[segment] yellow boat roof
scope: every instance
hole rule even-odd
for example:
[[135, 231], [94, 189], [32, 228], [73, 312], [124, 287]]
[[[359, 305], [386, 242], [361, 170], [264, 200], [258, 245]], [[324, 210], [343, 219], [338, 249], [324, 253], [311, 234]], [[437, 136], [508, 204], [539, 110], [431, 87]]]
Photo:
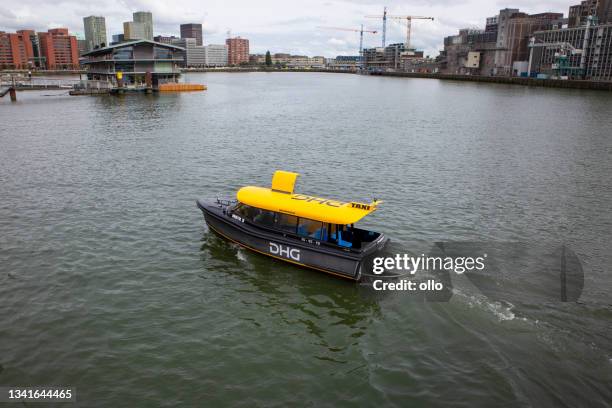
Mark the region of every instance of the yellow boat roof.
[[237, 193], [238, 201], [247, 205], [271, 211], [288, 214], [332, 224], [353, 224], [374, 211], [382, 201], [375, 201], [369, 204], [353, 202], [344, 202], [332, 199], [328, 199], [294, 193], [294, 185], [299, 174], [282, 171], [276, 171], [273, 177], [271, 188], [249, 186], [241, 188]]

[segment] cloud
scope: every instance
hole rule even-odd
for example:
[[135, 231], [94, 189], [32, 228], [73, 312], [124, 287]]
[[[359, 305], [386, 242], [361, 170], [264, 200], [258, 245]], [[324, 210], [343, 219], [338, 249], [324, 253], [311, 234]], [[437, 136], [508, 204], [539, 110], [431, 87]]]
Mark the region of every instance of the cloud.
[[[94, 15], [106, 16], [107, 36], [122, 32], [122, 22], [132, 20], [132, 12], [140, 10], [152, 11], [155, 34], [179, 35], [179, 24], [191, 22], [203, 23], [204, 43], [224, 43], [227, 31], [250, 39], [251, 51], [256, 52], [284, 52], [326, 56], [345, 55], [357, 55], [359, 44], [359, 33], [320, 30], [318, 26], [357, 28], [363, 23], [366, 28], [380, 30], [378, 35], [364, 35], [364, 47], [379, 46], [381, 39], [380, 33], [382, 22], [378, 19], [365, 18], [366, 15], [379, 15], [386, 5], [390, 14], [400, 15], [409, 14], [435, 17], [434, 21], [413, 21], [412, 43], [430, 55], [435, 55], [442, 46], [444, 36], [455, 35], [459, 29], [466, 27], [484, 27], [486, 17], [496, 15], [501, 8], [513, 7], [529, 13], [552, 11], [567, 13], [569, 6], [579, 0], [543, 0], [536, 2], [532, 0], [412, 0], [408, 3], [404, 0], [310, 0], [303, 2], [280, 0], [261, 0], [257, 2], [245, 0], [209, 0], [205, 2], [198, 0], [100, 0], [94, 2], [84, 2], [80, 0], [3, 0], [0, 9], [0, 30], [11, 31], [26, 28], [45, 31], [52, 26], [64, 26], [74, 33], [83, 33], [83, 16]], [[400, 23], [388, 23], [387, 43], [404, 42], [406, 29]]]
[[328, 40], [327, 43], [336, 46], [344, 46], [348, 43], [344, 40], [335, 38], [332, 38]]

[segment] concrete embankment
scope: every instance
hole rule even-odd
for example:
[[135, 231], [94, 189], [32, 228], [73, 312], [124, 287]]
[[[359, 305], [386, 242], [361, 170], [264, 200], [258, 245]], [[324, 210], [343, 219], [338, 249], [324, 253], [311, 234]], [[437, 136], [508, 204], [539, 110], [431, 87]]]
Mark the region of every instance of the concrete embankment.
[[369, 75], [415, 78], [424, 78], [444, 80], [466, 81], [518, 85], [540, 87], [545, 87], [598, 90], [612, 91], [612, 82], [604, 82], [580, 80], [566, 80], [542, 79], [515, 77], [496, 77], [476, 76], [460, 75], [438, 74], [414, 73], [392, 72], [387, 72], [383, 73], [372, 73]]

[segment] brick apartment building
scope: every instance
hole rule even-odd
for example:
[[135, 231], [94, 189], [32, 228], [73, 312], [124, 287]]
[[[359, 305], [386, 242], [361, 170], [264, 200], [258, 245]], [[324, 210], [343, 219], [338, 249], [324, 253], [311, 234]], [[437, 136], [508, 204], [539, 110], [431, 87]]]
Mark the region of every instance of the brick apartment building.
[[38, 34], [40, 45], [42, 55], [46, 58], [46, 68], [50, 70], [75, 69], [79, 69], [79, 54], [76, 36], [70, 36], [66, 28], [49, 29], [46, 33], [42, 32]]
[[31, 37], [35, 35], [33, 30], [20, 30], [15, 33], [0, 32], [0, 69], [26, 69], [30, 66], [30, 62], [34, 60], [34, 52]]
[[249, 40], [238, 37], [235, 38], [230, 38], [226, 39], [226, 44], [228, 47], [228, 65], [238, 65], [242, 63], [249, 63]]
[[77, 69], [79, 65], [79, 52], [76, 37], [69, 35], [68, 30], [64, 28], [58, 28], [36, 34], [33, 30], [20, 30], [15, 33], [0, 32], [0, 69], [20, 69], [43, 68], [55, 70], [68, 69]]

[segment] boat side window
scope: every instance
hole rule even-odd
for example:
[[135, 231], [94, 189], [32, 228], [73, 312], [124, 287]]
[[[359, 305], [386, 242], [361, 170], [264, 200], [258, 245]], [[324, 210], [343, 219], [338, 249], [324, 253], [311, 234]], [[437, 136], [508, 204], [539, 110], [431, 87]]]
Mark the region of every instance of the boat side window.
[[308, 219], [303, 218], [299, 218], [298, 227], [297, 231], [300, 236], [312, 238], [325, 241], [327, 240], [327, 230], [326, 226], [320, 221], [316, 221]]
[[256, 208], [243, 204], [239, 204], [233, 211], [235, 214], [247, 220], [252, 221], [256, 215], [258, 215], [260, 210]]
[[295, 216], [281, 213], [277, 213], [276, 224], [277, 229], [295, 234], [296, 233], [297, 223], [298, 218]]
[[275, 224], [275, 213], [271, 211], [259, 209], [256, 209], [258, 213], [252, 218], [253, 222], [264, 227], [270, 228], [274, 228]]

